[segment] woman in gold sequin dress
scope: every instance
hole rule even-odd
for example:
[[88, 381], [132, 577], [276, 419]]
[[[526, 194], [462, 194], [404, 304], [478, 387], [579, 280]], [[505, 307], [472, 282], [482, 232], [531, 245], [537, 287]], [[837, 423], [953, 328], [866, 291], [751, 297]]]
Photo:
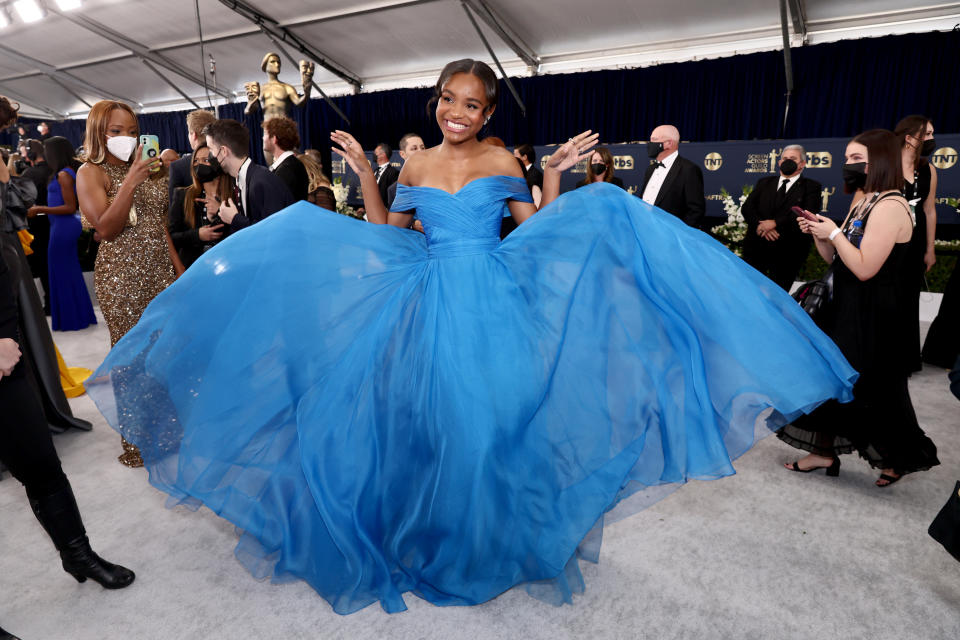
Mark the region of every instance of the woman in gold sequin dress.
[[[151, 300], [173, 282], [182, 268], [167, 231], [168, 178], [159, 159], [143, 160], [138, 146], [139, 126], [133, 110], [123, 102], [101, 101], [94, 105], [88, 116], [84, 143], [86, 163], [77, 171], [78, 198], [85, 226], [94, 227], [101, 239], [95, 266], [95, 291], [114, 346], [135, 325]], [[127, 466], [142, 466], [139, 450], [123, 440], [124, 453], [118, 459]]]

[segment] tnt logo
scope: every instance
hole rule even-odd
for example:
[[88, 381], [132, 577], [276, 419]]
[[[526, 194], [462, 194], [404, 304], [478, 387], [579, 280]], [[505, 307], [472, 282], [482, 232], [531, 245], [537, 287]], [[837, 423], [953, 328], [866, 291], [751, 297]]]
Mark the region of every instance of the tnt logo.
[[629, 155], [618, 155], [613, 157], [613, 162], [615, 170], [634, 170], [634, 158]]
[[954, 148], [948, 147], [943, 147], [935, 151], [931, 158], [932, 164], [938, 169], [948, 169], [956, 165], [958, 158], [958, 153]]
[[832, 153], [824, 151], [822, 152], [807, 152], [806, 157], [807, 167], [819, 169], [832, 168]]
[[710, 171], [715, 171], [721, 168], [723, 161], [721, 154], [712, 151], [705, 156], [704, 163], [705, 168]]

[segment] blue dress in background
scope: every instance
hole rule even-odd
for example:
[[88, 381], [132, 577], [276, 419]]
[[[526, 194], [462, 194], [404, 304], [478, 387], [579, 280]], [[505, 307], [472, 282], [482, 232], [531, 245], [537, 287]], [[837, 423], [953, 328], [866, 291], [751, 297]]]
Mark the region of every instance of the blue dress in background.
[[855, 374], [838, 350], [787, 294], [711, 238], [610, 184], [595, 184], [563, 195], [500, 242], [498, 234], [507, 199], [531, 201], [524, 179], [492, 176], [471, 181], [455, 194], [429, 187], [399, 187], [393, 210], [415, 210], [426, 232], [366, 224], [301, 202], [225, 240], [155, 299], [96, 372], [87, 389], [111, 424], [140, 448], [153, 484], [181, 503], [206, 506], [244, 531], [235, 553], [257, 578], [304, 579], [341, 614], [379, 602], [387, 612], [401, 611], [408, 591], [439, 605], [479, 604], [522, 582], [539, 596], [559, 602], [584, 589], [576, 557], [597, 558], [603, 515], [629, 494], [663, 495], [664, 485], [733, 474], [731, 462], [765, 434], [832, 397], [849, 402]]
[[[96, 323], [93, 307], [83, 276], [78, 256], [78, 240], [81, 233], [81, 225], [79, 213], [61, 215], [48, 215], [50, 222], [50, 235], [48, 249], [48, 259], [50, 306], [52, 326], [53, 330], [79, 330]], [[49, 207], [62, 206], [64, 202], [57, 176], [53, 176], [47, 187], [47, 202]], [[67, 167], [62, 170], [70, 175], [76, 182], [76, 174], [72, 168]]]

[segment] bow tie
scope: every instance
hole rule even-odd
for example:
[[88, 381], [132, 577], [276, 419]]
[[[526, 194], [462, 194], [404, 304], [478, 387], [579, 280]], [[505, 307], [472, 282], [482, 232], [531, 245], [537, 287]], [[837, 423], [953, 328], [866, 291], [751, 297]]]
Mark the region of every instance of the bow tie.
[[656, 161], [652, 163], [653, 168], [657, 168], [661, 167], [665, 168], [665, 164], [664, 163], [659, 161]]

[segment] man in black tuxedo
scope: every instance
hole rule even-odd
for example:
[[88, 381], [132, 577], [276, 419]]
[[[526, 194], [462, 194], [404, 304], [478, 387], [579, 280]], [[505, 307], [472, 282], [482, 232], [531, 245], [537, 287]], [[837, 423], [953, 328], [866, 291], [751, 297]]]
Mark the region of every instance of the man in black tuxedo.
[[543, 173], [536, 165], [537, 158], [535, 150], [531, 144], [523, 144], [518, 146], [514, 150], [514, 156], [522, 161], [525, 168], [528, 187], [536, 186], [543, 190]]
[[680, 136], [677, 128], [671, 125], [660, 125], [653, 130], [648, 145], [648, 155], [652, 160], [645, 173], [640, 193], [643, 200], [668, 212], [684, 221], [688, 225], [694, 228], [699, 228], [705, 213], [705, 202], [702, 171], [696, 164], [678, 155]]
[[[420, 151], [425, 150], [425, 145], [422, 139], [418, 134], [412, 133], [408, 133], [401, 138], [399, 144], [399, 154], [404, 162], [412, 155]], [[388, 211], [395, 200], [398, 181], [394, 181], [387, 189], [387, 199], [384, 203]]]
[[[188, 153], [169, 164], [168, 203], [172, 206], [175, 189], [190, 186], [192, 182], [191, 168], [192, 160], [192, 153]], [[216, 121], [216, 116], [210, 111], [199, 109], [187, 113], [186, 120], [188, 140], [192, 151], [196, 150], [204, 140], [202, 132], [206, 126]]]
[[789, 145], [784, 148], [779, 161], [779, 175], [761, 178], [742, 206], [741, 213], [749, 226], [744, 241], [744, 260], [788, 291], [806, 260], [811, 243], [810, 236], [801, 232], [791, 207], [798, 206], [814, 214], [821, 212], [821, 184], [801, 175], [806, 165], [806, 153], [801, 145]]
[[248, 227], [295, 202], [284, 182], [267, 168], [253, 163], [249, 157], [249, 133], [242, 124], [234, 120], [225, 119], [216, 121], [205, 128], [203, 132], [210, 152], [209, 165], [216, 171], [222, 171], [234, 177], [237, 185], [233, 197], [220, 205], [218, 215], [227, 226], [228, 232], [232, 233]]
[[399, 171], [389, 163], [392, 153], [390, 146], [385, 143], [381, 143], [376, 146], [374, 151], [377, 167], [374, 171], [374, 175], [377, 182], [382, 201], [386, 204], [388, 197], [388, 188], [398, 180], [399, 176]]
[[263, 149], [266, 156], [274, 158], [269, 169], [285, 183], [295, 201], [306, 200], [309, 190], [309, 177], [305, 167], [301, 161], [297, 159], [295, 152], [301, 145], [296, 123], [290, 118], [283, 116], [275, 116], [263, 122]]

